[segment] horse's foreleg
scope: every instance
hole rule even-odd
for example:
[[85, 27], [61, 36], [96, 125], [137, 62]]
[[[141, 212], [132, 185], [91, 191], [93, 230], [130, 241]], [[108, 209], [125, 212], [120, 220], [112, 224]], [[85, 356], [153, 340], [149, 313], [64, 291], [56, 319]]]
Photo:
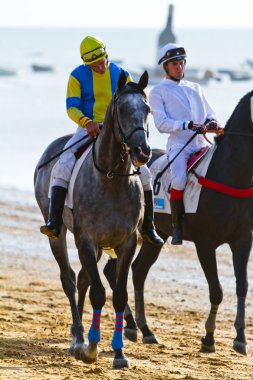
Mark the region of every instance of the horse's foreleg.
[[236, 281], [237, 307], [237, 312], [235, 322], [235, 327], [237, 334], [234, 340], [233, 345], [233, 349], [237, 352], [246, 355], [247, 351], [246, 349], [245, 324], [245, 302], [247, 294], [248, 289], [247, 272], [247, 267], [250, 253], [252, 246], [252, 237], [250, 233], [248, 236], [229, 244], [233, 254], [233, 262]]
[[222, 302], [223, 296], [221, 285], [218, 278], [216, 255], [215, 249], [209, 241], [205, 239], [201, 242], [195, 243], [199, 260], [205, 275], [209, 288], [209, 296], [211, 304], [211, 308], [206, 323], [205, 322], [206, 336], [201, 338], [202, 350], [205, 352], [215, 352], [215, 345], [214, 334], [216, 326], [216, 321], [217, 311], [220, 304]]
[[91, 363], [96, 361], [99, 353], [98, 344], [100, 340], [100, 318], [102, 309], [105, 303], [105, 289], [101, 281], [97, 265], [96, 254], [96, 249], [93, 243], [87, 240], [83, 240], [78, 248], [79, 256], [82, 266], [82, 267], [87, 273], [89, 279], [90, 287], [90, 293], [89, 293], [91, 304], [93, 308], [93, 317], [91, 325], [88, 334], [89, 345], [83, 345], [79, 351], [81, 359], [86, 363]]
[[[129, 305], [127, 304], [124, 311], [124, 318], [126, 322], [126, 325], [124, 329], [124, 336], [128, 339], [133, 342], [137, 342], [137, 325], [133, 316], [132, 310], [131, 309]], [[117, 259], [115, 259], [109, 258], [104, 268], [103, 272], [109, 283], [112, 290], [115, 288], [116, 284], [116, 271]]]
[[[150, 344], [158, 344], [159, 342], [153, 333], [149, 328], [147, 322], [145, 313], [144, 290], [144, 284], [148, 273], [151, 267], [157, 259], [162, 248], [147, 242], [143, 242], [142, 246], [135, 260], [132, 265], [133, 280], [135, 295], [135, 306], [136, 320], [137, 324], [141, 331], [143, 335], [143, 343]], [[159, 234], [165, 241], [167, 238], [167, 236], [163, 235], [159, 230]]]
[[82, 346], [84, 343], [84, 330], [81, 321], [77, 306], [75, 297], [76, 289], [76, 279], [75, 274], [70, 265], [67, 252], [66, 239], [66, 230], [63, 226], [59, 240], [53, 240], [49, 239], [52, 252], [59, 266], [60, 270], [60, 276], [62, 284], [63, 289], [65, 293], [69, 300], [72, 316], [72, 324], [71, 328], [72, 340], [69, 350], [69, 354], [74, 355], [76, 346]]
[[123, 328], [124, 312], [127, 302], [128, 298], [127, 287], [127, 282], [130, 264], [134, 255], [137, 244], [137, 232], [119, 247], [117, 247], [116, 252], [117, 256], [116, 281], [115, 287], [113, 291], [113, 304], [116, 316], [114, 332], [111, 344], [115, 354], [113, 364], [113, 368], [119, 368], [128, 367], [128, 360], [125, 356], [123, 352], [124, 343], [123, 340]]

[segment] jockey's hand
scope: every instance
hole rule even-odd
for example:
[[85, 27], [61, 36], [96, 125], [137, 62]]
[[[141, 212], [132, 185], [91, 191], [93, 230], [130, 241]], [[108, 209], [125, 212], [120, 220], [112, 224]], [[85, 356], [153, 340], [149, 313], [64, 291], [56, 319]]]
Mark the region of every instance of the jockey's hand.
[[99, 134], [100, 130], [100, 124], [96, 122], [90, 121], [86, 126], [87, 131], [90, 136], [93, 137], [97, 136]]
[[190, 121], [188, 125], [188, 129], [192, 130], [193, 132], [197, 132], [197, 134], [205, 134], [206, 132], [206, 126], [201, 124], [195, 124], [194, 122]]
[[208, 132], [213, 132], [217, 134], [221, 134], [223, 133], [223, 129], [220, 125], [216, 120], [210, 120], [209, 122], [205, 124], [207, 131]]

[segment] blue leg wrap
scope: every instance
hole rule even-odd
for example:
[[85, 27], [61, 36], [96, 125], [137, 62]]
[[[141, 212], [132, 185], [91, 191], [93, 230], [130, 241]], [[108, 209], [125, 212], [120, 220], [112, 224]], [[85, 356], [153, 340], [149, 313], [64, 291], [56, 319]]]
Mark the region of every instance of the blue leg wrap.
[[114, 350], [118, 349], [122, 349], [124, 347], [123, 336], [123, 322], [124, 314], [123, 312], [121, 313], [116, 313], [116, 319], [114, 333], [111, 345]]
[[88, 339], [90, 343], [98, 343], [100, 340], [100, 324], [101, 310], [95, 309], [93, 311], [93, 318], [92, 323], [90, 327], [88, 335]]

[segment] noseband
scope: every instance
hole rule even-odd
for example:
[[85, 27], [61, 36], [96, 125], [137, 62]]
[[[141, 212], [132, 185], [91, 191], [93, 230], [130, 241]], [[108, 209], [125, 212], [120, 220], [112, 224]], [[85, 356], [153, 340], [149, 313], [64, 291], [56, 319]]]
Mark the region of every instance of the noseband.
[[131, 82], [127, 86], [130, 88], [119, 93], [120, 94], [115, 93], [113, 99], [114, 105], [113, 103], [112, 122], [112, 129], [113, 135], [116, 141], [118, 140], [115, 130], [115, 120], [116, 120], [118, 127], [119, 134], [121, 139], [120, 143], [121, 145], [121, 151], [118, 162], [114, 166], [113, 168], [108, 171], [103, 169], [98, 166], [96, 156], [95, 150], [95, 146], [96, 138], [93, 144], [92, 150], [92, 154], [94, 165], [99, 172], [107, 176], [107, 178], [111, 179], [116, 176], [126, 177], [136, 175], [140, 175], [140, 168], [138, 168], [131, 173], [128, 174], [118, 173], [114, 171], [120, 166], [120, 164], [124, 163], [126, 157], [129, 153], [129, 149], [127, 145], [127, 141], [131, 138], [133, 134], [140, 130], [147, 133], [147, 139], [149, 136], [149, 130], [142, 127], [137, 127], [130, 132], [128, 136], [125, 136], [119, 118], [117, 107], [116, 107], [118, 99], [123, 95], [128, 94], [138, 93], [142, 94], [143, 97], [146, 101], [146, 96], [143, 90], [136, 84]]

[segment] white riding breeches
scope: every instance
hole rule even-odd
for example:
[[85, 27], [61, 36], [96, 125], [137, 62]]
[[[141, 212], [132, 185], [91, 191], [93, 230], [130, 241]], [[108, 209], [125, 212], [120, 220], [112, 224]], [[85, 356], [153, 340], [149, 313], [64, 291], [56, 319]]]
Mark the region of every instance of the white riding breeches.
[[[53, 169], [52, 176], [52, 186], [60, 186], [68, 189], [68, 186], [71, 176], [73, 170], [76, 162], [75, 154], [80, 147], [87, 141], [88, 137], [75, 145], [62, 154], [61, 154], [60, 158], [56, 164]], [[79, 140], [83, 137], [88, 135], [87, 130], [79, 126], [78, 127], [74, 135], [70, 139], [65, 146], [64, 149]]]
[[[55, 165], [52, 172], [52, 186], [59, 186], [67, 188], [70, 181], [72, 172], [74, 168], [76, 161], [77, 160], [75, 154], [80, 147], [86, 142], [88, 138], [78, 143], [68, 150], [61, 155], [58, 161]], [[143, 186], [144, 191], [152, 189], [152, 181], [151, 174], [147, 166], [145, 165], [140, 168], [140, 179]], [[65, 146], [64, 149], [66, 148], [88, 134], [86, 129], [79, 126], [78, 127], [74, 135], [70, 139]]]
[[144, 191], [147, 191], [152, 190], [152, 176], [150, 171], [146, 164], [140, 167], [140, 178], [143, 188]]
[[[177, 190], [184, 190], [186, 185], [187, 179], [187, 162], [189, 159], [190, 155], [194, 153], [195, 151], [196, 150], [187, 149], [185, 148], [170, 165], [171, 181], [171, 187]], [[168, 161], [170, 161], [177, 155], [181, 148], [182, 147], [178, 147], [173, 149], [171, 147], [167, 153], [167, 157]]]

